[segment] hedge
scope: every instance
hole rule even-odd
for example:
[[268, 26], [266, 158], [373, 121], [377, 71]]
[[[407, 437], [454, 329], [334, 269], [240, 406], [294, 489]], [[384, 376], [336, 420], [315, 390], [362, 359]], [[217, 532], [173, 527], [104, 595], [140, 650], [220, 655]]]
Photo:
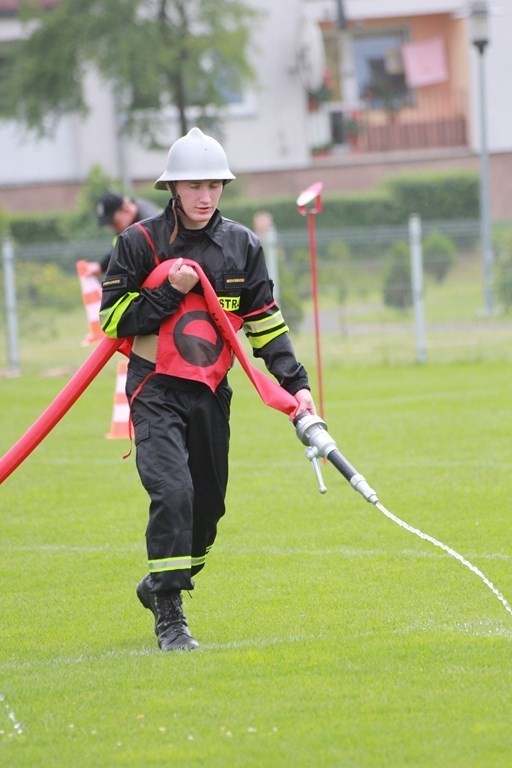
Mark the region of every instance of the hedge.
[[[349, 227], [404, 224], [412, 213], [417, 213], [426, 221], [439, 221], [457, 219], [476, 219], [479, 214], [479, 185], [477, 173], [466, 171], [427, 173], [423, 172], [398, 174], [370, 190], [353, 194], [327, 193], [322, 198], [323, 210], [318, 219], [318, 228]], [[89, 221], [85, 221], [83, 211], [72, 213], [68, 211], [62, 213], [36, 214], [26, 213], [7, 216], [11, 235], [17, 243], [54, 242], [72, 240], [97, 231], [93, 211]], [[224, 215], [252, 227], [255, 213], [263, 210], [271, 212], [277, 229], [285, 230], [297, 227], [299, 218], [295, 198], [281, 196], [258, 199], [238, 198], [234, 186], [227, 189], [221, 208]], [[161, 193], [149, 187], [138, 191], [136, 196], [152, 199], [160, 205], [165, 203]]]

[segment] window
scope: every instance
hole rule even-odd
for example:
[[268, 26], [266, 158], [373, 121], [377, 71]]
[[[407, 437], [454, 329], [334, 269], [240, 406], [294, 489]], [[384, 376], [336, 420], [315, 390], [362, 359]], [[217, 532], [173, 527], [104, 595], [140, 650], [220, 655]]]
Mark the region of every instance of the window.
[[402, 106], [411, 102], [412, 96], [407, 86], [404, 73], [401, 51], [402, 44], [408, 40], [405, 30], [380, 30], [369, 34], [353, 36], [353, 52], [360, 99], [368, 102], [371, 106], [384, 109], [388, 111], [397, 111]]

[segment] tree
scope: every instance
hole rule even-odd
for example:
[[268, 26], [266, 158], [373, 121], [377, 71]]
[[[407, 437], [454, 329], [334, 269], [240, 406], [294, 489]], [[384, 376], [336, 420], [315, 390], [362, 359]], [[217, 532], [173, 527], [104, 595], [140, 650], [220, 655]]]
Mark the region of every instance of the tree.
[[140, 137], [148, 145], [155, 145], [162, 127], [169, 119], [169, 108], [176, 107], [182, 135], [188, 131], [190, 107], [195, 107], [194, 121], [206, 128], [219, 120], [222, 106], [240, 95], [242, 86], [254, 77], [247, 55], [251, 29], [259, 14], [242, 0], [64, 0], [49, 4], [41, 0], [20, 0], [20, 16], [26, 24], [27, 35], [15, 44], [5, 65], [5, 76], [0, 79], [1, 117], [18, 121], [41, 137], [51, 134], [60, 117], [69, 112], [88, 113], [83, 88], [84, 76], [88, 68], [95, 67], [115, 88], [120, 115], [120, 132]]

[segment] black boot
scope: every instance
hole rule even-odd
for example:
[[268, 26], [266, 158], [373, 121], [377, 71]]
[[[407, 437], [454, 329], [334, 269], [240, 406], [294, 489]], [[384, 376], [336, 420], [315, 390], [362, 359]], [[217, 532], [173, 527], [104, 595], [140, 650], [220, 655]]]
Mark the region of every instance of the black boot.
[[151, 591], [151, 575], [147, 574], [137, 585], [136, 592], [140, 601], [145, 608], [151, 610], [155, 618], [155, 633], [157, 637], [159, 646], [163, 651], [180, 650], [191, 650], [199, 648], [198, 642], [191, 636], [185, 616], [183, 612], [181, 592], [177, 590], [155, 593]]

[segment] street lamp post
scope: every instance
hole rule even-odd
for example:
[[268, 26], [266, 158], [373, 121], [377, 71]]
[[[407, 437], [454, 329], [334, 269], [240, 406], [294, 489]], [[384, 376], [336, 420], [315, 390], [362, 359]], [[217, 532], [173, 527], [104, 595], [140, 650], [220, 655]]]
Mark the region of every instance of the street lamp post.
[[494, 310], [493, 269], [493, 257], [490, 215], [489, 168], [489, 158], [487, 134], [487, 121], [485, 64], [485, 51], [489, 41], [488, 17], [489, 13], [486, 0], [475, 0], [471, 5], [470, 12], [471, 34], [471, 40], [478, 53], [479, 67], [479, 106], [480, 130], [480, 225], [483, 254], [484, 310], [486, 315], [492, 315]]

